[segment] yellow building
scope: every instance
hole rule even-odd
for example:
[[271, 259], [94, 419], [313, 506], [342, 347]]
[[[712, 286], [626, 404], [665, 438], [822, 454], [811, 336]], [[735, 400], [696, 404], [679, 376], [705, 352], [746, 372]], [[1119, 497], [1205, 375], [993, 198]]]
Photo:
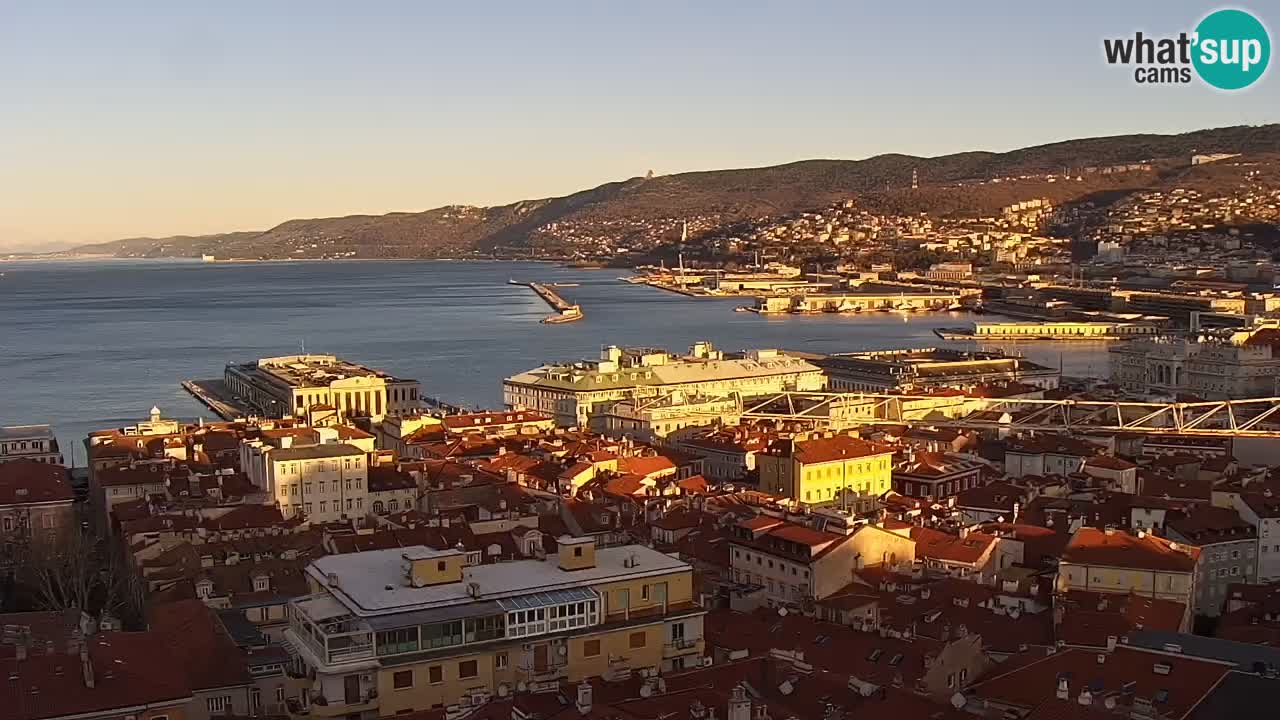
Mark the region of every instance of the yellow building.
[[314, 561], [307, 571], [314, 594], [291, 603], [286, 638], [291, 653], [314, 680], [301, 705], [291, 708], [291, 716], [370, 718], [476, 702], [596, 676], [619, 678], [632, 671], [681, 669], [702, 663], [704, 611], [694, 597], [692, 569], [688, 564], [642, 545], [596, 549], [593, 539], [561, 537], [556, 553], [544, 559], [465, 567], [465, 552], [417, 547], [328, 556]]
[[1189, 609], [1193, 607], [1196, 590], [1196, 572], [1201, 548], [1176, 542], [1140, 531], [1135, 535], [1119, 530], [1082, 527], [1074, 535], [1062, 554], [1058, 570], [1056, 589], [1059, 593], [1082, 591], [1136, 595], [1180, 602]]
[[866, 502], [883, 494], [891, 488], [892, 472], [892, 450], [848, 435], [827, 435], [815, 437], [778, 440], [756, 457], [762, 490], [786, 496], [801, 502], [814, 504], [827, 503]]

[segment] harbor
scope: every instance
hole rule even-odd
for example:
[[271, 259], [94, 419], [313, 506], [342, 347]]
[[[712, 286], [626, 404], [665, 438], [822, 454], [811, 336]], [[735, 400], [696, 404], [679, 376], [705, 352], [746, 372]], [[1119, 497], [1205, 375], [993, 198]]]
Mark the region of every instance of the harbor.
[[508, 283], [530, 288], [552, 308], [557, 313], [544, 318], [541, 322], [545, 324], [559, 324], [573, 322], [583, 319], [584, 315], [580, 306], [569, 302], [556, 292], [556, 288], [574, 286], [570, 284], [547, 284], [535, 282], [522, 282], [511, 279]]

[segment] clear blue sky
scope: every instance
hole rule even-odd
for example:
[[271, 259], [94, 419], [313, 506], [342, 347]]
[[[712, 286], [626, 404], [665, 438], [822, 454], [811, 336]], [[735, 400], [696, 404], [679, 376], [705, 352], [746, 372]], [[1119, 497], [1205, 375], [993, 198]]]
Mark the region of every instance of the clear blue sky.
[[[560, 194], [643, 173], [765, 165], [813, 157], [860, 158], [888, 151], [932, 155], [971, 149], [1001, 150], [1075, 137], [1280, 121], [1280, 83], [1273, 68], [1261, 85], [1236, 96], [1191, 86], [1140, 87], [1126, 70], [1103, 64], [1102, 37], [1187, 30], [1215, 4], [1172, 2], [696, 2], [480, 2], [65, 2], [0, 0], [0, 246], [264, 228], [290, 218], [424, 209], [448, 203], [495, 204]], [[1280, 14], [1253, 7], [1274, 30]]]

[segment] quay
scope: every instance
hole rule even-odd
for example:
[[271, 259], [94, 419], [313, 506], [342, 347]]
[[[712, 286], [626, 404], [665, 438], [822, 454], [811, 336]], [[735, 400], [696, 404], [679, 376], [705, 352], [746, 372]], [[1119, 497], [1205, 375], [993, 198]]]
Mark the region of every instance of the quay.
[[557, 313], [543, 319], [542, 322], [548, 324], [555, 324], [571, 322], [583, 319], [584, 315], [580, 306], [569, 302], [557, 293], [555, 289], [561, 285], [532, 282], [527, 283], [509, 280], [509, 284], [522, 285], [531, 289], [551, 307]]
[[240, 402], [228, 388], [225, 382], [220, 379], [209, 379], [205, 380], [183, 380], [181, 386], [198, 401], [207, 407], [223, 420], [229, 421], [251, 417], [255, 415], [248, 407]]

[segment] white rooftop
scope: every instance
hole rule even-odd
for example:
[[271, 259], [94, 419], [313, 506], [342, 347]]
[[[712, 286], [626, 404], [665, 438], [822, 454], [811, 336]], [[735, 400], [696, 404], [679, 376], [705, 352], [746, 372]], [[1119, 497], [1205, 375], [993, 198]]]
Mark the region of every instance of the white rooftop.
[[[690, 567], [687, 563], [641, 544], [596, 549], [596, 565], [591, 568], [568, 571], [559, 569], [557, 556], [551, 553], [545, 561], [534, 559], [465, 567], [462, 582], [416, 588], [406, 584], [403, 567], [405, 553], [431, 552], [422, 546], [326, 556], [313, 561], [306, 571], [354, 615], [367, 617], [493, 600], [622, 579], [669, 573]], [[468, 583], [479, 584], [480, 595], [474, 598], [468, 594]], [[633, 555], [637, 559], [633, 567], [624, 567], [624, 561]], [[338, 579], [336, 586], [328, 581], [331, 575]]]

